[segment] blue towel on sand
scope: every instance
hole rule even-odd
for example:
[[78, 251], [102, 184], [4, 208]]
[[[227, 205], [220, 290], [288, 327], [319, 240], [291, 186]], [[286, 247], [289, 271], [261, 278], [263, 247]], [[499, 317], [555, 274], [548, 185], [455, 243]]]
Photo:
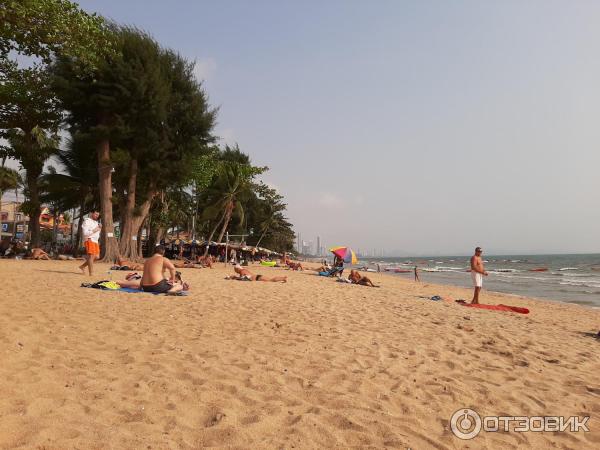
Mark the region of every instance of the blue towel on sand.
[[123, 287], [119, 289], [116, 291], [131, 293], [143, 293], [157, 295], [179, 296], [186, 296], [189, 294], [185, 291], [181, 291], [174, 293], [170, 293], [148, 292], [144, 291], [134, 288], [127, 288]]

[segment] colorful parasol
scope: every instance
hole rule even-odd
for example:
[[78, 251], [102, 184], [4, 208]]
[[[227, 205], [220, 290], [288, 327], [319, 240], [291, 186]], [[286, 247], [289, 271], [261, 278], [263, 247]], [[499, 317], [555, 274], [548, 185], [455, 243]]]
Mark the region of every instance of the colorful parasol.
[[342, 247], [334, 247], [329, 249], [333, 254], [339, 257], [346, 263], [356, 264], [358, 263], [358, 259], [354, 251], [350, 248], [341, 246]]

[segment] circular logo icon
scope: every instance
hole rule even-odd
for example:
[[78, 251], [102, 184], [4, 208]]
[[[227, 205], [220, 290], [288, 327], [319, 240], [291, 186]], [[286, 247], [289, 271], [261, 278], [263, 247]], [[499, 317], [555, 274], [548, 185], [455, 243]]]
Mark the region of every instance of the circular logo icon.
[[460, 409], [453, 414], [450, 421], [452, 431], [455, 436], [461, 439], [466, 440], [472, 439], [478, 435], [482, 427], [482, 420], [478, 413], [471, 409]]

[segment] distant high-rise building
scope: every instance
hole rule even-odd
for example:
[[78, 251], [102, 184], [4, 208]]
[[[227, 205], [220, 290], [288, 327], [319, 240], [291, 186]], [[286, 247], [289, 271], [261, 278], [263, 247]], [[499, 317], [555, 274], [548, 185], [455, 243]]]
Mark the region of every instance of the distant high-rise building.
[[320, 238], [318, 235], [317, 238], [316, 243], [317, 241], [316, 248], [316, 254], [317, 256], [321, 256], [321, 249]]

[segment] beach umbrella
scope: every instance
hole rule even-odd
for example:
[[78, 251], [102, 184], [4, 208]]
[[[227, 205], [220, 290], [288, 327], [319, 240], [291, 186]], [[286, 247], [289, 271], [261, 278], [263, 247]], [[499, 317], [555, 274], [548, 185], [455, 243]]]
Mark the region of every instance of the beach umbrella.
[[339, 247], [334, 247], [329, 249], [332, 253], [342, 259], [345, 263], [349, 263], [354, 264], [358, 263], [358, 259], [355, 253], [352, 249], [348, 247], [341, 246]]

